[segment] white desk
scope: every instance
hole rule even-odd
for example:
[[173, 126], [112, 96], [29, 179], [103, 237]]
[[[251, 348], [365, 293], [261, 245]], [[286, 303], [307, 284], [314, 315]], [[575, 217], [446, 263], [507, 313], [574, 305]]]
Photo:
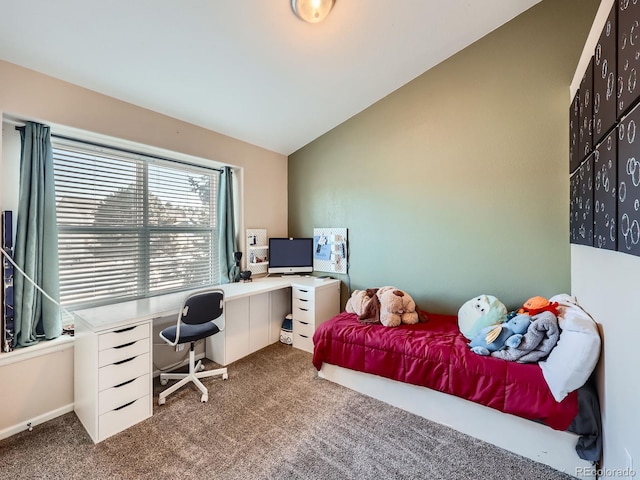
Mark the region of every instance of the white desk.
[[[153, 411], [152, 366], [152, 324], [154, 319], [177, 315], [187, 295], [196, 290], [171, 294], [78, 311], [75, 329], [74, 410], [95, 444], [151, 416]], [[294, 346], [310, 351], [312, 347], [311, 337], [316, 326], [340, 312], [340, 280], [311, 277], [267, 277], [244, 283], [235, 283], [216, 286], [224, 291], [225, 298], [222, 331], [206, 340], [206, 357], [222, 365], [226, 365], [270, 344], [278, 341], [282, 319], [292, 308], [292, 288], [294, 292]]]
[[[117, 329], [135, 322], [149, 320], [171, 315], [177, 315], [186, 296], [196, 291], [205, 290], [200, 288], [189, 291], [157, 296], [149, 298], [124, 302], [113, 305], [104, 306], [87, 309], [76, 312], [89, 327], [96, 332]], [[224, 290], [225, 302], [266, 292], [290, 287], [293, 280], [308, 281], [315, 284], [315, 280], [311, 277], [302, 277], [289, 280], [285, 277], [268, 277], [245, 283], [232, 283], [210, 287]]]

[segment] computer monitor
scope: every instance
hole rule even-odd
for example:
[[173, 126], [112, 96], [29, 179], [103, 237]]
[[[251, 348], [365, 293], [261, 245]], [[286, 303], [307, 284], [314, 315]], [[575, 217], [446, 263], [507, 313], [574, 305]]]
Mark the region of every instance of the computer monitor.
[[281, 273], [288, 274], [313, 272], [313, 238], [269, 238], [269, 260], [268, 273]]

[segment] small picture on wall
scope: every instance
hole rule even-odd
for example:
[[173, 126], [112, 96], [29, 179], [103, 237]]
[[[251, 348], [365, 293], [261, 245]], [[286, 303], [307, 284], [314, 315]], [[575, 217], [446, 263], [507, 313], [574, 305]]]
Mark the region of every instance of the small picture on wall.
[[326, 236], [322, 235], [314, 235], [314, 260], [327, 260], [327, 261], [331, 259], [331, 246]]

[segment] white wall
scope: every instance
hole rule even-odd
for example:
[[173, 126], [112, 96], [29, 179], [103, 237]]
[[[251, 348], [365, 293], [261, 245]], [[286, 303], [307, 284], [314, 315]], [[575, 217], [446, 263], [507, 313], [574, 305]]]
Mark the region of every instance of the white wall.
[[[640, 310], [638, 301], [640, 297], [640, 258], [620, 253], [576, 245], [571, 245], [571, 292], [600, 325], [603, 342], [601, 359], [598, 366], [599, 386], [602, 413], [604, 450], [602, 469], [624, 469], [627, 465], [626, 449], [633, 459], [636, 475], [640, 474], [640, 414], [637, 407], [640, 394], [640, 359], [638, 342], [640, 338]], [[603, 0], [596, 18], [570, 91], [570, 98], [573, 98], [596, 44], [614, 0]], [[571, 99], [566, 105], [568, 112]]]
[[627, 467], [626, 449], [634, 460], [634, 468], [640, 475], [640, 413], [638, 409], [638, 399], [640, 395], [640, 359], [638, 342], [640, 338], [640, 312], [638, 301], [640, 297], [640, 258], [620, 253], [572, 245], [572, 293], [600, 325], [603, 347], [598, 370], [598, 384], [602, 413], [604, 446], [603, 467], [613, 469]]
[[[239, 246], [244, 247], [244, 228], [266, 228], [270, 236], [287, 236], [287, 157], [234, 139], [91, 91], [0, 60], [0, 117], [35, 121], [122, 140], [130, 143], [201, 159], [212, 164], [227, 164], [237, 167], [243, 192], [242, 203], [237, 206], [244, 221], [239, 230]], [[41, 420], [68, 410], [73, 398], [73, 349], [67, 345], [62, 353], [57, 351], [35, 359], [12, 363], [0, 354], [0, 437], [26, 428], [27, 422]], [[16, 209], [19, 160], [19, 136], [12, 125], [3, 124], [2, 143], [0, 147], [0, 209]]]
[[3, 386], [0, 390], [0, 439], [5, 438], [28, 428], [28, 422], [34, 427], [41, 423], [73, 410], [74, 393], [73, 380], [74, 352], [72, 342], [59, 345], [50, 345], [46, 354], [21, 359], [12, 363], [0, 355], [0, 382]]

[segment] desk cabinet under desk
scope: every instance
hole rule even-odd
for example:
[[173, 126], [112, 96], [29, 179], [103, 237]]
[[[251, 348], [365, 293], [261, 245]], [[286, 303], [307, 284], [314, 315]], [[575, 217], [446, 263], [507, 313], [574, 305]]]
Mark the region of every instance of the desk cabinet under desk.
[[289, 313], [293, 313], [293, 346], [313, 353], [313, 334], [317, 326], [340, 312], [340, 281], [336, 279], [318, 279], [314, 277], [293, 277], [290, 281], [291, 288], [283, 288], [240, 298], [231, 297], [225, 300], [224, 315], [224, 331], [206, 339], [206, 357], [219, 364], [225, 366], [247, 355], [278, 341], [283, 318]]
[[283, 318], [290, 310], [290, 288], [284, 288], [240, 298], [226, 299], [224, 303], [224, 330], [206, 339], [205, 356], [220, 365], [225, 366], [258, 350], [278, 341]]

